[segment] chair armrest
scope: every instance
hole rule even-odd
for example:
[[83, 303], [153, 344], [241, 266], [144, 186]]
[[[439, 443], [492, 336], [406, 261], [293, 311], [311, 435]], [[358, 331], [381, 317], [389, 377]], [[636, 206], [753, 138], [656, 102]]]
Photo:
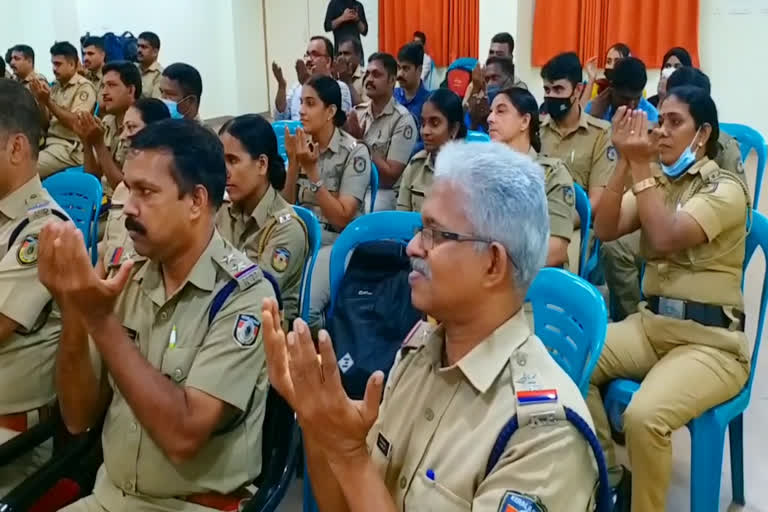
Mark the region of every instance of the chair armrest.
[[53, 417], [35, 426], [0, 445], [0, 466], [8, 464], [14, 460], [52, 437], [56, 431], [57, 419]]

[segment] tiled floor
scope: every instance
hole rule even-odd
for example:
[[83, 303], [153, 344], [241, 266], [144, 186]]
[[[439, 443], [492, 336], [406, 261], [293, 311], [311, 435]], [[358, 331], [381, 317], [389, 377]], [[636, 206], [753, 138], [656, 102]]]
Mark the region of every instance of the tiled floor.
[[[725, 445], [725, 461], [722, 472], [720, 499], [720, 511], [768, 512], [768, 465], [763, 458], [768, 456], [768, 440], [761, 437], [767, 433], [763, 429], [768, 427], [768, 358], [765, 354], [767, 348], [763, 347], [762, 356], [757, 365], [750, 406], [745, 415], [745, 487], [747, 507], [730, 506], [731, 500], [730, 468], [727, 441]], [[690, 439], [687, 429], [681, 429], [673, 434], [673, 446], [674, 458], [672, 482], [668, 497], [667, 511], [681, 512], [689, 510], [690, 458]], [[763, 276], [766, 270], [765, 260], [762, 253], [757, 252], [748, 270], [746, 282], [747, 322], [747, 330], [750, 340], [754, 340], [756, 326], [754, 320], [756, 318]], [[297, 512], [301, 510], [301, 487], [300, 481], [293, 485], [280, 508], [280, 512]], [[760, 212], [768, 214], [768, 186], [763, 182]], [[754, 190], [754, 184], [756, 159], [753, 154], [746, 166]]]

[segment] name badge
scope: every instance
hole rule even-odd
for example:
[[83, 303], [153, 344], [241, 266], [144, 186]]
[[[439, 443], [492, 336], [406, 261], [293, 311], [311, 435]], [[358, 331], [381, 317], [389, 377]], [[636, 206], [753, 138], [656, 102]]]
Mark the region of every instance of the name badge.
[[391, 443], [384, 437], [382, 433], [379, 433], [376, 442], [378, 449], [382, 452], [385, 457], [389, 457], [391, 447]]

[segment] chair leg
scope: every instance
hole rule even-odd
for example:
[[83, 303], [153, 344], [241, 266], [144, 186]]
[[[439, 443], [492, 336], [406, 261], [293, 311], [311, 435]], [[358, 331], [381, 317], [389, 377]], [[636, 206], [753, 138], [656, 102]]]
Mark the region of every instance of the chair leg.
[[744, 482], [744, 463], [743, 440], [743, 414], [740, 414], [732, 420], [729, 426], [730, 457], [731, 463], [732, 494], [733, 498], [733, 502], [739, 505], [745, 505]]
[[701, 418], [697, 418], [688, 425], [691, 435], [691, 487], [690, 492], [691, 512], [718, 512], [721, 475], [724, 445], [725, 429], [714, 422]]

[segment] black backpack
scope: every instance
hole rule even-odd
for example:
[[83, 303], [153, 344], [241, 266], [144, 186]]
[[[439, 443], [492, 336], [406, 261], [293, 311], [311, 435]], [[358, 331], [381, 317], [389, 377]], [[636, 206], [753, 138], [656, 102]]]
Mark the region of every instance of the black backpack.
[[357, 247], [350, 260], [338, 291], [332, 315], [327, 324], [333, 343], [344, 387], [351, 398], [359, 399], [363, 397], [368, 378], [375, 370], [383, 370], [387, 375], [406, 336], [423, 315], [411, 305], [411, 292], [408, 278], [411, 268], [403, 242], [387, 241], [377, 241], [363, 244]]
[[[133, 62], [137, 62], [138, 40], [131, 32], [126, 31], [119, 36], [112, 32], [104, 33], [103, 40], [107, 62], [122, 60]], [[81, 46], [90, 35], [90, 33], [86, 33], [81, 39]]]

